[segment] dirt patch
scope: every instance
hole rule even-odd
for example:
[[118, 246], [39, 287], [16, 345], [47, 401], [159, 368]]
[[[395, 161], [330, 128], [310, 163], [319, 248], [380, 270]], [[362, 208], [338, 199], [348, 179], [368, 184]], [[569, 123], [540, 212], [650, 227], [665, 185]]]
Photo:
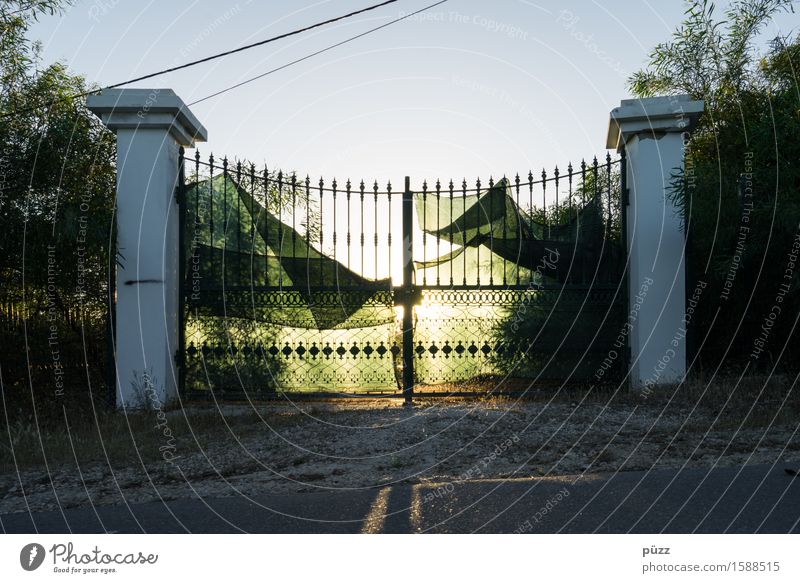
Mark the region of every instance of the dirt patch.
[[781, 421], [756, 427], [743, 423], [735, 424], [717, 408], [653, 401], [577, 402], [562, 401], [538, 402], [497, 399], [469, 400], [442, 399], [418, 401], [412, 409], [393, 399], [374, 399], [228, 406], [217, 409], [197, 406], [167, 415], [171, 422], [184, 430], [176, 433], [167, 457], [163, 434], [146, 424], [136, 423], [136, 459], [85, 459], [75, 455], [70, 462], [6, 472], [0, 477], [0, 513], [49, 510], [65, 507], [213, 496], [257, 495], [334, 489], [373, 488], [399, 482], [448, 482], [484, 478], [508, 478], [638, 470], [654, 468], [730, 466], [798, 460], [800, 448], [796, 422]]

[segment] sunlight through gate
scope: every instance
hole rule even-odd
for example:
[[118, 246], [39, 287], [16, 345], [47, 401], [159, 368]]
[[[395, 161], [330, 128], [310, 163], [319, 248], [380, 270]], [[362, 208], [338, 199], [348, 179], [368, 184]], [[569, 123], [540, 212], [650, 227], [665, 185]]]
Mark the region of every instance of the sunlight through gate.
[[399, 193], [388, 185], [317, 180], [237, 162], [185, 158], [181, 150], [178, 195], [181, 212], [181, 335], [178, 358], [184, 392], [218, 397], [267, 396], [282, 391], [357, 393], [441, 392], [526, 390], [530, 386], [577, 384], [604, 385], [619, 380], [626, 361], [624, 215], [622, 207], [624, 160], [568, 166], [566, 171], [488, 181], [424, 184], [412, 193], [409, 179]]

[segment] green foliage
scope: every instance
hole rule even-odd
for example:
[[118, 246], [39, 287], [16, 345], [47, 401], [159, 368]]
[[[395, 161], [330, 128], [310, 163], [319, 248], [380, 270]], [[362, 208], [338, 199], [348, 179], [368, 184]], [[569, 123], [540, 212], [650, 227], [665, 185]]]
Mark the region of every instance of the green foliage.
[[[6, 286], [20, 286], [24, 276], [26, 287], [43, 290], [52, 284], [63, 316], [69, 306], [81, 302], [92, 307], [101, 305], [106, 297], [107, 266], [114, 205], [115, 177], [115, 146], [113, 137], [86, 108], [84, 102], [69, 97], [87, 89], [84, 79], [70, 74], [64, 65], [56, 63], [41, 69], [37, 46], [25, 40], [24, 34], [31, 20], [42, 14], [51, 14], [64, 3], [46, 0], [37, 2], [0, 2], [0, 21], [5, 29], [14, 31], [11, 38], [4, 37], [0, 54], [0, 71], [5, 89], [0, 99], [0, 112], [23, 110], [32, 104], [48, 102], [51, 106], [0, 118], [0, 138], [2, 174], [2, 203], [0, 210], [0, 274]], [[48, 261], [52, 247], [56, 247], [56, 265]]]
[[800, 94], [797, 83], [800, 70], [800, 41], [783, 38], [774, 39], [767, 54], [760, 55], [756, 48], [758, 37], [771, 17], [780, 11], [794, 9], [788, 0], [744, 0], [732, 2], [721, 21], [715, 19], [713, 3], [697, 0], [688, 3], [685, 20], [670, 40], [655, 47], [647, 68], [631, 76], [630, 88], [637, 97], [684, 93], [706, 102], [706, 111], [688, 145], [685, 174], [674, 177], [672, 197], [686, 215], [689, 243], [689, 288], [701, 280], [709, 283], [693, 322], [702, 362], [712, 366], [724, 361], [741, 369], [758, 340], [764, 320], [776, 302], [781, 284], [788, 283], [791, 291], [780, 300], [783, 314], [769, 333], [768, 350], [749, 364], [763, 365], [774, 361], [782, 347], [796, 356], [798, 344], [790, 335], [794, 317], [800, 308], [797, 271], [784, 278], [793, 241], [800, 228]]
[[[26, 38], [30, 25], [41, 16], [58, 14], [69, 2], [58, 0], [0, 1], [0, 187], [0, 297], [6, 312], [16, 312], [14, 321], [3, 321], [2, 364], [21, 371], [19, 379], [3, 378], [7, 388], [27, 381], [30, 373], [32, 382], [52, 389], [53, 349], [63, 349], [62, 357], [78, 368], [77, 382], [87, 383], [86, 364], [100, 372], [105, 368], [105, 316], [107, 312], [109, 260], [115, 257], [113, 229], [115, 181], [115, 143], [113, 135], [86, 109], [84, 100], [70, 97], [88, 89], [84, 78], [71, 74], [63, 63], [42, 64], [38, 45]], [[52, 326], [58, 330], [58, 343], [51, 346], [49, 335]], [[27, 352], [22, 350], [16, 336], [23, 337]], [[21, 333], [17, 317], [27, 322]]]
[[651, 52], [648, 67], [635, 73], [629, 80], [631, 91], [638, 97], [687, 93], [696, 99], [705, 99], [709, 109], [714, 110], [726, 99], [737, 99], [738, 93], [746, 87], [753, 73], [753, 66], [757, 59], [754, 49], [755, 40], [768, 22], [779, 10], [793, 10], [792, 0], [733, 0], [720, 21], [715, 16], [715, 4], [706, 0], [690, 0], [686, 2], [685, 18], [670, 40], [659, 44]]

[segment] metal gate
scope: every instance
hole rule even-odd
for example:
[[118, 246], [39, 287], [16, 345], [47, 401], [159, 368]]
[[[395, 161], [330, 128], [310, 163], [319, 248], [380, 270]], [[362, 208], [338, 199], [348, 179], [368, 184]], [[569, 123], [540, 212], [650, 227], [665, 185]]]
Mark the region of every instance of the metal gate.
[[414, 191], [408, 177], [401, 191], [377, 183], [318, 181], [240, 162], [185, 157], [181, 149], [178, 197], [181, 219], [181, 337], [177, 356], [182, 389], [192, 395], [260, 397], [285, 392], [391, 394], [513, 391], [564, 383], [599, 386], [620, 380], [626, 364], [624, 213], [622, 209], [624, 159], [568, 166], [566, 171], [475, 182], [424, 182]]

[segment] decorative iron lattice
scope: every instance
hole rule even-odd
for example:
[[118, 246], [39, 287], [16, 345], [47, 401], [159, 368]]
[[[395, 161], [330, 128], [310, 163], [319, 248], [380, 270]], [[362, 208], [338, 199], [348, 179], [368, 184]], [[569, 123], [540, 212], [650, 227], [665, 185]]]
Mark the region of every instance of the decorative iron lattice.
[[[481, 378], [523, 377], [537, 380], [590, 383], [607, 382], [620, 378], [622, 359], [615, 359], [611, 366], [604, 366], [610, 350], [623, 328], [620, 323], [623, 311], [622, 294], [618, 289], [573, 290], [465, 290], [453, 291], [433, 290], [423, 292], [421, 305], [417, 308], [414, 332], [415, 371], [417, 383], [421, 385], [449, 384]], [[521, 331], [521, 337], [514, 336]]]
[[226, 319], [223, 324], [219, 318], [190, 317], [187, 323], [187, 347], [186, 351], [187, 389], [195, 391], [213, 390], [219, 395], [244, 392], [252, 395], [267, 394], [280, 390], [311, 391], [383, 391], [398, 391], [396, 368], [401, 349], [395, 339], [397, 332], [395, 324], [352, 330], [318, 330], [272, 325], [238, 319]]
[[587, 382], [621, 377], [626, 363], [623, 357], [608, 359], [625, 341], [624, 228], [622, 166], [608, 158], [549, 173], [474, 183], [423, 183], [420, 191], [393, 192], [392, 185], [318, 181], [236, 163], [184, 159], [181, 151], [178, 196], [181, 208], [182, 332], [179, 356], [182, 385], [186, 390], [264, 394], [280, 391], [410, 391], [413, 385], [429, 386], [504, 376]]

